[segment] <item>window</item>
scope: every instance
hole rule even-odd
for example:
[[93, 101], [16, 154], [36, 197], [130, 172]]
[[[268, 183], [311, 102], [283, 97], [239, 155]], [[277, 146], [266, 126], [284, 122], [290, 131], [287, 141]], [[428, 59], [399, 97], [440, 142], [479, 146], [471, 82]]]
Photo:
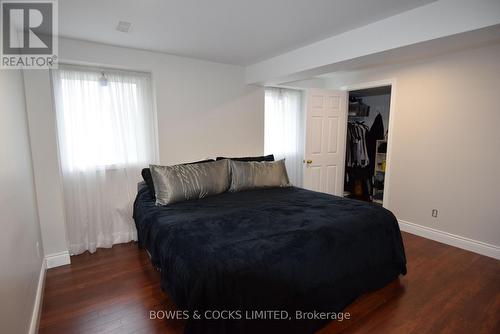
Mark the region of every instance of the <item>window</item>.
[[98, 247], [110, 247], [114, 244], [136, 240], [136, 231], [132, 219], [132, 204], [140, 177], [141, 168], [157, 161], [157, 146], [156, 131], [150, 74], [61, 65], [59, 69], [52, 71], [54, 94], [56, 109], [60, 160], [63, 179], [67, 234], [71, 254], [78, 254], [88, 250], [93, 253]]
[[124, 165], [141, 164], [155, 160], [155, 132], [150, 83], [150, 78], [148, 74], [130, 72], [90, 70], [83, 68], [65, 66], [54, 72], [54, 84], [56, 98], [60, 146], [63, 167], [69, 171], [82, 171], [94, 168], [115, 167]]
[[276, 159], [285, 159], [287, 170], [291, 183], [297, 186], [302, 186], [302, 163], [304, 148], [304, 132], [303, 127], [304, 121], [302, 109], [302, 93], [298, 90], [275, 88], [265, 88], [265, 154], [274, 154]]

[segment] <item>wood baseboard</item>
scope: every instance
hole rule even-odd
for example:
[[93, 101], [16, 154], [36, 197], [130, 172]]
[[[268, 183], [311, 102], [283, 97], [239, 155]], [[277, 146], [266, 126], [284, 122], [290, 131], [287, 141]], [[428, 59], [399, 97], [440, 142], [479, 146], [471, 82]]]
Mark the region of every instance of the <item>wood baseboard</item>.
[[40, 272], [38, 282], [35, 300], [29, 329], [29, 334], [36, 334], [38, 331], [38, 326], [40, 318], [41, 313], [43, 294], [45, 281], [46, 265], [45, 259], [42, 263]]
[[500, 260], [500, 247], [464, 237], [456, 235], [424, 226], [412, 223], [402, 220], [398, 220], [400, 228], [403, 231], [442, 243], [453, 246], [473, 252]]
[[57, 267], [64, 265], [66, 265], [71, 263], [70, 256], [68, 251], [63, 251], [65, 252], [61, 252], [52, 254], [45, 256], [46, 269]]

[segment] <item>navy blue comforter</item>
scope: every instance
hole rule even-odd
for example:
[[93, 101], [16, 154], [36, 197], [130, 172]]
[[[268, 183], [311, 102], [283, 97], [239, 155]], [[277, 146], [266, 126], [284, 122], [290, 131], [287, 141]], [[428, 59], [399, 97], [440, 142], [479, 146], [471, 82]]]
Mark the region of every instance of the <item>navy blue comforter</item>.
[[406, 262], [401, 235], [396, 219], [390, 211], [375, 205], [292, 187], [227, 193], [203, 199], [183, 202], [161, 207], [156, 207], [146, 187], [141, 187], [134, 205], [134, 217], [138, 233], [139, 245], [150, 251], [152, 263], [161, 270], [161, 286], [173, 299], [179, 309], [192, 311], [219, 310], [287, 310], [292, 320], [225, 320], [213, 321], [204, 319], [187, 321], [185, 333], [224, 333], [285, 332], [309, 333], [324, 325], [325, 321], [298, 321], [294, 317], [296, 311], [315, 311], [338, 312], [362, 294], [380, 288], [406, 272]]

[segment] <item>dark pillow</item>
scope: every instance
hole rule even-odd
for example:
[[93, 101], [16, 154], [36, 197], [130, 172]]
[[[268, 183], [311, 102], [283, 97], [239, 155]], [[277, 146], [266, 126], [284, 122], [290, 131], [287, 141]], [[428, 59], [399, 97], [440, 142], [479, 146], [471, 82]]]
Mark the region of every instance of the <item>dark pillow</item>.
[[150, 168], [143, 168], [141, 172], [142, 177], [146, 184], [152, 198], [155, 199], [155, 194], [154, 185], [151, 173]]
[[[150, 168], [143, 168], [141, 172], [141, 174], [143, 178], [153, 199], [156, 199], [155, 192], [154, 184], [151, 173]], [[185, 165], [210, 162], [216, 161], [212, 159], [208, 159], [206, 160], [199, 161], [197, 162], [185, 163]]]
[[216, 160], [229, 159], [235, 161], [241, 161], [245, 162], [256, 161], [275, 161], [274, 156], [273, 154], [269, 154], [271, 155], [252, 157], [241, 157], [231, 158], [221, 157], [217, 157]]
[[156, 205], [167, 205], [178, 202], [194, 199], [200, 199], [205, 197], [222, 193], [227, 191], [230, 185], [229, 160], [221, 160], [212, 162], [193, 164], [186, 164], [170, 166], [149, 165], [155, 186], [156, 198]]

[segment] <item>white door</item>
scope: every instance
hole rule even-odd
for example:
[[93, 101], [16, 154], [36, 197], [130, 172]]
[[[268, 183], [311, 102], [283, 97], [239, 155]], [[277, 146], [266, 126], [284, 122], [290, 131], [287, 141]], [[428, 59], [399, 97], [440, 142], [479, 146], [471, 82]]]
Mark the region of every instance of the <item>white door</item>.
[[347, 91], [341, 91], [314, 89], [309, 89], [306, 95], [306, 131], [304, 181], [304, 188], [316, 191], [342, 196], [344, 177], [344, 168], [347, 115]]

